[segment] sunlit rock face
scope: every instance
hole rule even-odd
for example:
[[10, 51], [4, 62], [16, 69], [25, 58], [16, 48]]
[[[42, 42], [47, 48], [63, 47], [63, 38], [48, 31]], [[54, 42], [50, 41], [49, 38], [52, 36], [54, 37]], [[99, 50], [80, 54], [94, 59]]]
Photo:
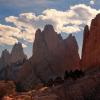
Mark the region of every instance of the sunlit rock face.
[[96, 67], [96, 66], [100, 67], [100, 14], [99, 14], [92, 20], [91, 25], [89, 30], [88, 26], [85, 27], [84, 32], [83, 46], [82, 53], [82, 67], [83, 69], [87, 69], [92, 67]]
[[[39, 29], [36, 31], [35, 40], [33, 44], [33, 52], [32, 56], [27, 63], [23, 65], [21, 71], [20, 69], [20, 73], [23, 73], [23, 76], [22, 74], [18, 74], [21, 76], [19, 76], [20, 80], [24, 79], [24, 81], [29, 79], [30, 78], [29, 75], [33, 75], [33, 79], [31, 80], [34, 80], [32, 84], [35, 82], [39, 82], [36, 80], [40, 80], [42, 83], [50, 79], [50, 78], [54, 78], [54, 77], [63, 75], [65, 70], [73, 70], [79, 68], [79, 64], [80, 60], [78, 52], [78, 46], [76, 40], [74, 36], [70, 35], [69, 36], [67, 39], [63, 40], [60, 34], [58, 35], [55, 31], [52, 25], [47, 25], [43, 28], [45, 29], [42, 31]], [[27, 84], [26, 81], [25, 83]]]

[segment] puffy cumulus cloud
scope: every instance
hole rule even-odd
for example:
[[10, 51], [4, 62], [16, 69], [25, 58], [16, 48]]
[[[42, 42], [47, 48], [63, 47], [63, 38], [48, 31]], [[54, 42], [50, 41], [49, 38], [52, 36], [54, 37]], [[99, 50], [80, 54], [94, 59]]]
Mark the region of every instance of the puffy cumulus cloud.
[[17, 39], [16, 39], [12, 37], [0, 37], [0, 44], [12, 45], [16, 43], [17, 41], [18, 43]]
[[[17, 38], [16, 38], [13, 36], [19, 37], [20, 29], [18, 29], [18, 28], [5, 25], [0, 24], [0, 44], [13, 45], [18, 42]], [[27, 47], [25, 44], [22, 44], [22, 45], [24, 48]]]
[[2, 25], [0, 23], [0, 44], [3, 44], [12, 45], [17, 42], [18, 42], [17, 39], [16, 39], [12, 37], [13, 33], [17, 34], [20, 30], [18, 28], [10, 27], [12, 26]]
[[70, 9], [66, 11], [61, 11], [54, 9], [48, 9], [44, 11], [43, 11], [41, 15], [37, 15], [34, 13], [24, 13], [19, 15], [19, 17], [9, 16], [11, 17], [6, 17], [6, 21], [9, 22], [11, 22], [15, 24], [16, 26], [17, 27], [22, 30], [26, 30], [24, 31], [27, 32], [31, 34], [33, 31], [33, 33], [35, 32], [37, 28], [39, 28], [43, 29], [43, 26], [46, 24], [52, 24], [54, 27], [56, 31], [60, 33], [61, 32], [72, 33], [81, 31], [83, 25], [88, 24], [90, 24], [91, 19], [95, 17], [96, 14], [100, 12], [100, 10], [96, 10], [96, 9], [89, 7], [91, 6], [87, 6], [84, 4], [80, 4], [78, 5], [77, 5], [70, 7]]
[[65, 32], [68, 31], [70, 33], [78, 31], [80, 31], [80, 28], [78, 27], [73, 25], [73, 26], [62, 27], [64, 28], [62, 29], [64, 33]]
[[[22, 39], [23, 39], [29, 42], [33, 42], [33, 41], [35, 37], [35, 32], [37, 28], [43, 29], [44, 25], [48, 24], [52, 24], [57, 32], [59, 33], [64, 32], [68, 33], [66, 34], [80, 32], [82, 30], [83, 30], [84, 25], [88, 24], [89, 26], [90, 24], [91, 19], [95, 17], [97, 13], [100, 13], [100, 10], [96, 10], [96, 9], [89, 7], [91, 6], [87, 6], [84, 4], [77, 4], [79, 5], [71, 6], [69, 10], [64, 11], [60, 11], [55, 9], [48, 9], [43, 11], [40, 15], [36, 15], [35, 13], [25, 13], [19, 14], [19, 16], [15, 17], [17, 16], [10, 16], [5, 18], [6, 22], [10, 22], [14, 24], [15, 27], [12, 27], [4, 25], [0, 25], [1, 29], [0, 34], [1, 38], [4, 38], [4, 35], [9, 36], [7, 37], [15, 39], [17, 38]], [[13, 37], [17, 37], [15, 38]], [[13, 39], [12, 41], [14, 41]]]
[[72, 20], [76, 20], [80, 21], [81, 24], [86, 24], [90, 25], [91, 18], [92, 20], [99, 12], [100, 14], [100, 10], [95, 10], [97, 9], [92, 8], [89, 6], [87, 6], [83, 4], [78, 4], [80, 5], [76, 5], [72, 7], [71, 8], [71, 12], [75, 14], [71, 17]]
[[93, 5], [95, 4], [95, 1], [94, 0], [90, 0], [90, 4]]
[[17, 28], [5, 25], [0, 24], [0, 36], [7, 37], [7, 36], [11, 36], [15, 34], [17, 34], [21, 31]]

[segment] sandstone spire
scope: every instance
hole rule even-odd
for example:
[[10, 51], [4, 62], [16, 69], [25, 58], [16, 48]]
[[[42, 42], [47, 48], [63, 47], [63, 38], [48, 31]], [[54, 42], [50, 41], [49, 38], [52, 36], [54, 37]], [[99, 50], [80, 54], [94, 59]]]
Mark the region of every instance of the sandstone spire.
[[98, 14], [92, 21], [91, 23], [90, 30], [89, 30], [88, 26], [85, 27], [84, 32], [83, 46], [82, 53], [82, 67], [83, 69], [87, 69], [91, 67], [93, 67], [100, 66], [100, 55], [99, 57], [100, 53], [100, 14]]

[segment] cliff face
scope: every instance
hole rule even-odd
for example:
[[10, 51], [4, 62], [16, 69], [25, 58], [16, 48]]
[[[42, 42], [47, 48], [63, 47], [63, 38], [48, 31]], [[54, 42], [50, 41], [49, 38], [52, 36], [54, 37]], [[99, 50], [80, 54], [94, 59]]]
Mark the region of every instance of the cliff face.
[[76, 40], [74, 36], [70, 35], [69, 36], [67, 39], [63, 40], [61, 36], [56, 33], [52, 25], [47, 25], [43, 28], [45, 29], [42, 31], [39, 29], [36, 31], [35, 40], [33, 44], [33, 54], [31, 58], [22, 66], [19, 73], [23, 73], [23, 75], [21, 74], [19, 74], [19, 81], [20, 79], [21, 83], [24, 78], [24, 83], [22, 84], [26, 83], [27, 84], [25, 81], [26, 78], [26, 80], [30, 79], [30, 75], [32, 76], [33, 74], [33, 79], [31, 80], [34, 80], [32, 84], [34, 84], [34, 82], [38, 82], [38, 80], [42, 82], [44, 82], [48, 80], [57, 76], [61, 76], [64, 72], [66, 70], [73, 70], [79, 68], [79, 64], [80, 60], [78, 52], [78, 46]]
[[58, 71], [59, 72], [67, 70], [76, 69], [78, 66], [79, 68], [79, 60], [80, 60], [78, 52], [78, 46], [76, 40], [74, 36], [70, 35], [67, 39], [63, 40], [61, 36], [56, 33], [53, 28], [54, 27], [50, 25], [46, 25], [43, 31], [41, 32], [39, 29], [36, 33], [36, 37], [33, 45], [33, 57], [32, 55], [33, 60], [33, 64], [36, 63], [40, 63], [44, 61], [50, 65], [51, 65], [51, 68], [56, 72]]
[[41, 30], [37, 30], [34, 43], [33, 46], [33, 52], [32, 61], [31, 59], [33, 66], [36, 66], [35, 69], [38, 74], [40, 73], [40, 75], [43, 79], [44, 80], [46, 79], [47, 80], [51, 77], [57, 75], [61, 75], [62, 72], [63, 74], [65, 70], [73, 70], [77, 68], [78, 66], [79, 68], [79, 61], [80, 59], [78, 53], [78, 47], [75, 37], [71, 35], [65, 40], [63, 40], [61, 36], [56, 33], [52, 25], [47, 25], [43, 28], [45, 29], [41, 32]]
[[[7, 68], [5, 68], [2, 70], [1, 71], [1, 79], [5, 79], [5, 77], [6, 77], [19, 83], [21, 83], [22, 87], [27, 89], [31, 88], [35, 85], [41, 82], [44, 83], [50, 79], [50, 78], [54, 78], [57, 76], [61, 76], [64, 74], [65, 70], [74, 70], [78, 68], [79, 68], [79, 64], [80, 60], [78, 52], [78, 46], [76, 40], [74, 36], [70, 35], [69, 36], [67, 39], [63, 40], [60, 34], [58, 35], [55, 31], [52, 25], [47, 25], [43, 28], [45, 29], [42, 31], [39, 29], [36, 31], [35, 40], [33, 44], [33, 52], [32, 57], [23, 64], [24, 60], [26, 59], [26, 55], [24, 54], [23, 49], [21, 43], [18, 43], [14, 45], [12, 49], [11, 54], [6, 50], [2, 53], [3, 56], [5, 67], [7, 66]], [[18, 66], [20, 67], [15, 67]]]
[[80, 63], [79, 65], [80, 58], [78, 52], [78, 48], [79, 50], [78, 46], [75, 36], [72, 36], [71, 33], [68, 37], [68, 38], [65, 39], [64, 42], [66, 49], [66, 56], [65, 60], [66, 58], [65, 65], [66, 63], [66, 68], [70, 70], [80, 69]]
[[82, 53], [82, 67], [83, 69], [87, 69], [91, 67], [95, 67], [98, 66], [99, 68], [100, 64], [100, 55], [99, 57], [100, 51], [100, 14], [99, 14], [92, 20], [91, 25], [89, 30], [88, 26], [85, 27], [84, 32], [83, 46]]

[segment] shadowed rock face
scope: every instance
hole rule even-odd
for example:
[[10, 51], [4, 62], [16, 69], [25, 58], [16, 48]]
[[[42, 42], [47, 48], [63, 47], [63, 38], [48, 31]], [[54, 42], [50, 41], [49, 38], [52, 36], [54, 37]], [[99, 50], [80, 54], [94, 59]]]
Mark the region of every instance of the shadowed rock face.
[[[74, 70], [78, 68], [79, 68], [79, 62], [80, 60], [78, 52], [78, 46], [75, 37], [71, 35], [69, 35], [67, 39], [63, 40], [60, 34], [58, 35], [55, 31], [52, 25], [47, 25], [43, 28], [45, 29], [42, 31], [39, 29], [36, 31], [35, 40], [33, 44], [33, 52], [32, 57], [28, 60], [22, 65], [19, 64], [24, 61], [22, 60], [26, 59], [26, 55], [24, 54], [23, 49], [21, 43], [15, 44], [13, 48], [12, 47], [11, 55], [6, 49], [2, 55], [4, 55], [3, 59], [4, 58], [8, 60], [5, 60], [9, 62], [9, 67], [5, 68], [2, 71], [1, 79], [4, 79], [7, 75], [7, 79], [9, 79], [13, 80], [18, 83], [20, 83], [23, 88], [27, 89], [32, 88], [37, 84], [41, 82], [44, 83], [47, 81], [51, 78], [55, 78], [57, 76], [62, 76], [65, 70]], [[16, 62], [18, 66], [17, 68], [16, 66]], [[6, 58], [5, 56], [6, 54]], [[14, 65], [11, 65], [12, 64]]]
[[16, 43], [13, 47], [11, 53], [8, 53], [10, 52], [6, 49], [3, 51], [0, 59], [0, 68], [5, 67], [8, 65], [15, 64], [13, 63], [18, 63], [19, 61], [19, 63], [23, 62], [23, 60], [27, 59], [27, 57], [24, 53], [23, 48], [21, 43]]
[[10, 65], [10, 54], [8, 50], [6, 48], [2, 53], [0, 60], [0, 70], [5, 66]]
[[[70, 35], [69, 36], [67, 39], [63, 40], [60, 35], [57, 34], [54, 30], [53, 26], [49, 25], [46, 25], [43, 31], [41, 32], [39, 29], [36, 33], [36, 37], [33, 46], [34, 44], [33, 49], [33, 65], [34, 63], [38, 63], [38, 64], [43, 62], [44, 61], [48, 63], [50, 65], [51, 65], [52, 70], [54, 70], [56, 74], [57, 70], [58, 72], [62, 72], [66, 70], [77, 69], [75, 68], [79, 67], [79, 60], [80, 60], [78, 52], [78, 46], [76, 40], [74, 36]], [[47, 67], [51, 67], [49, 66], [47, 65]]]
[[12, 49], [11, 54], [11, 63], [22, 62], [23, 62], [24, 59], [27, 59], [27, 57], [24, 53], [22, 45], [19, 41], [18, 43], [15, 44]]
[[75, 36], [71, 36], [73, 35], [71, 33], [68, 37], [68, 38], [65, 39], [64, 42], [66, 49], [66, 59], [65, 57], [66, 60], [64, 64], [65, 65], [66, 63], [66, 66], [67, 70], [71, 70], [80, 69], [80, 63], [79, 65], [80, 58], [78, 52], [78, 48], [79, 50], [78, 46]]
[[[10, 89], [7, 87], [2, 90], [4, 91], [7, 91], [8, 90], [8, 92], [5, 93], [8, 93], [7, 97], [6, 94], [2, 100], [100, 100], [100, 73], [99, 74], [98, 69], [95, 69], [98, 71], [92, 72], [92, 74], [86, 75], [86, 76], [79, 79], [75, 81], [68, 79], [68, 80], [63, 82], [63, 83], [56, 86], [50, 87], [43, 87], [43, 86], [39, 88], [37, 88], [31, 91], [27, 92], [13, 94], [13, 92], [11, 92], [9, 93], [9, 91], [8, 89]], [[0, 90], [4, 86], [5, 88], [5, 85], [5, 83], [2, 87], [1, 82], [0, 84]], [[7, 85], [6, 86], [8, 86], [13, 90], [13, 87], [11, 88], [10, 84], [6, 83]], [[10, 93], [11, 93], [12, 93], [12, 96], [10, 96], [10, 94]], [[3, 92], [1, 91], [0, 91], [1, 94]]]
[[3, 80], [13, 80], [17, 81], [18, 80], [16, 76], [17, 76], [17, 74], [20, 69], [22, 65], [26, 60], [27, 58], [23, 51], [22, 44], [20, 43], [16, 43], [13, 47], [11, 53], [12, 54], [8, 53], [10, 52], [5, 49], [2, 53], [0, 60], [0, 79]]
[[[29, 79], [29, 75], [33, 73], [33, 79], [35, 82], [39, 82], [36, 80], [41, 80], [39, 81], [44, 82], [48, 80], [53, 77], [56, 77], [57, 75], [61, 76], [64, 72], [66, 70], [73, 70], [77, 68], [79, 68], [79, 62], [80, 60], [78, 52], [78, 46], [76, 40], [74, 36], [70, 35], [69, 36], [67, 39], [63, 40], [61, 36], [56, 33], [52, 25], [46, 25], [44, 28], [44, 29], [42, 32], [39, 28], [36, 32], [35, 39], [33, 46], [33, 54], [32, 56], [27, 63], [22, 66], [22, 68], [19, 73], [23, 73], [23, 76], [22, 74], [18, 74], [22, 76], [19, 76], [20, 80], [24, 79], [24, 81]], [[32, 85], [34, 83], [33, 81]]]
[[82, 67], [83, 69], [87, 69], [94, 66], [100, 66], [100, 14], [99, 14], [92, 20], [91, 25], [89, 30], [88, 26], [85, 27], [84, 32], [83, 46], [82, 53]]

